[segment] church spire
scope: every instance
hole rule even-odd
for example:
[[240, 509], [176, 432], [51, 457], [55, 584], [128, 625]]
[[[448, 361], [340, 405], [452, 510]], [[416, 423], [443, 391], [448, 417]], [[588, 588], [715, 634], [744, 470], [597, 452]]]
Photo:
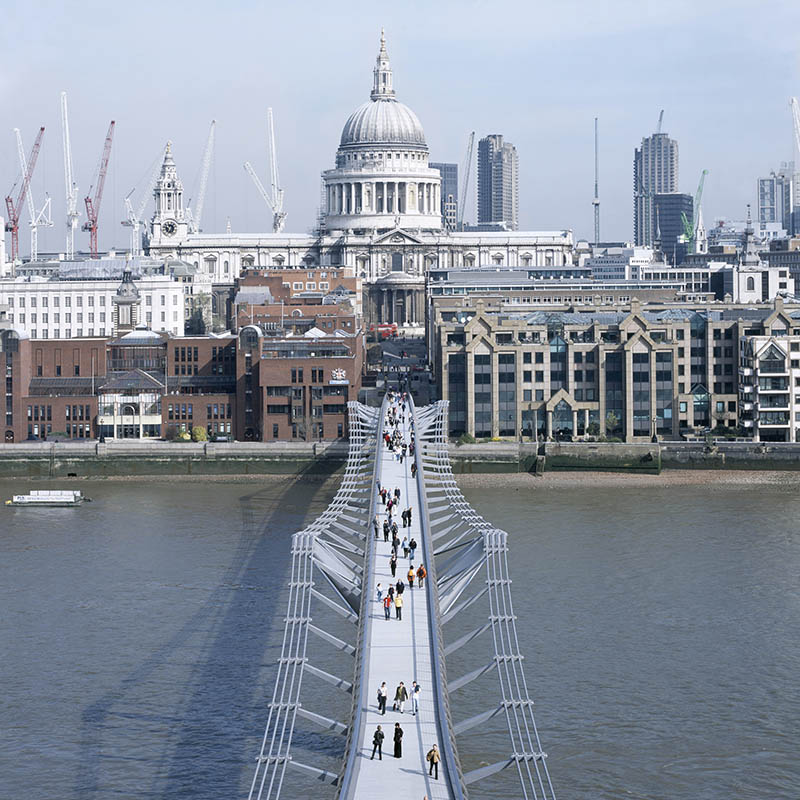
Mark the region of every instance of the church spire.
[[381, 29], [380, 50], [376, 60], [376, 65], [374, 69], [374, 83], [372, 92], [370, 96], [373, 101], [383, 99], [392, 99], [396, 96], [393, 87], [393, 78], [386, 46], [385, 36], [383, 28]]

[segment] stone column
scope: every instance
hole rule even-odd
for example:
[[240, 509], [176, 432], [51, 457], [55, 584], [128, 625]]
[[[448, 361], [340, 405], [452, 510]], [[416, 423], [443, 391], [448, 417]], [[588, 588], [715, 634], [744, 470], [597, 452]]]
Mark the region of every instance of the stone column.
[[578, 436], [578, 410], [573, 410], [572, 414], [573, 418], [572, 423], [572, 432], [573, 438]]
[[584, 424], [584, 428], [585, 434], [588, 434], [589, 420], [589, 412], [588, 408], [583, 410]]
[[552, 432], [553, 412], [550, 410], [546, 410], [546, 438], [548, 439], [552, 438]]

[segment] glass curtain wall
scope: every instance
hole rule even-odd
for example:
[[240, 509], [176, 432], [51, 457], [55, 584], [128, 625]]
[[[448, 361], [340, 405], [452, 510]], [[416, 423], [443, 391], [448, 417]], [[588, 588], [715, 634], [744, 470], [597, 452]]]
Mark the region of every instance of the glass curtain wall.
[[498, 357], [498, 420], [500, 436], [516, 436], [516, 382], [515, 353], [500, 353]]
[[487, 354], [475, 354], [474, 359], [474, 424], [476, 437], [491, 437], [492, 409], [491, 356]]

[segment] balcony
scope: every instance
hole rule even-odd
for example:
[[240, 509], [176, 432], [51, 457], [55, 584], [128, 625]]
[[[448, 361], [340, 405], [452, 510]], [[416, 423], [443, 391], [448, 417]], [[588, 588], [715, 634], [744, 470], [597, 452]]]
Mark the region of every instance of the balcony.
[[738, 387], [741, 394], [751, 394], [754, 390], [754, 386], [749, 384], [742, 384]]
[[739, 367], [739, 373], [740, 377], [751, 377], [754, 373], [753, 368], [749, 367]]
[[741, 401], [740, 404], [740, 411], [744, 412], [754, 411], [754, 403], [750, 401]]
[[741, 419], [740, 422], [741, 426], [745, 428], [753, 428], [755, 422], [751, 419]]

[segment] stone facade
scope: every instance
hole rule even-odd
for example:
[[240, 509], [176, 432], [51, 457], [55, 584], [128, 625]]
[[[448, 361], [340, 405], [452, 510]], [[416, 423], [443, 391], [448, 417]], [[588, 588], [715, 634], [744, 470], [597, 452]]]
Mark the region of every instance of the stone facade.
[[[749, 342], [775, 341], [785, 360], [786, 374], [781, 373], [781, 401], [793, 391], [788, 367], [800, 366], [800, 352], [794, 360], [792, 345], [800, 346], [800, 306], [785, 307], [780, 297], [773, 306], [745, 307], [723, 304], [707, 307], [642, 305], [632, 301], [624, 310], [514, 311], [478, 300], [469, 311], [435, 308], [433, 354], [435, 375], [443, 398], [450, 401], [450, 435], [466, 433], [479, 437], [530, 437], [535, 429], [541, 437], [617, 436], [627, 441], [645, 441], [655, 435], [669, 440], [717, 426], [747, 429], [753, 406], [741, 407], [742, 380], [740, 376], [740, 348], [754, 348], [755, 359], [764, 347]], [[760, 439], [796, 441], [793, 405], [782, 406], [781, 424], [759, 428]], [[766, 383], [759, 391], [772, 394]]]

